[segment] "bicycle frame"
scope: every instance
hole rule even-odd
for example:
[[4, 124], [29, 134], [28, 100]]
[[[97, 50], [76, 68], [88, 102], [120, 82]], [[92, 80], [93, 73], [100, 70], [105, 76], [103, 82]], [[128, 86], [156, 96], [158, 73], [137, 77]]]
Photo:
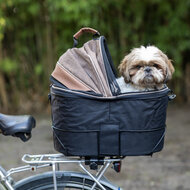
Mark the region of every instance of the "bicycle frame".
[[[96, 185], [100, 187], [102, 190], [106, 190], [102, 185], [100, 182], [101, 179], [108, 168], [112, 163], [121, 161], [121, 158], [107, 158], [102, 160], [102, 162], [101, 167], [97, 168], [97, 172], [94, 176], [88, 171], [84, 165], [85, 165], [86, 161], [84, 158], [66, 157], [62, 154], [49, 154], [35, 155], [31, 155], [25, 154], [21, 160], [29, 165], [27, 165], [11, 169], [5, 173], [5, 172], [1, 171], [1, 167], [0, 170], [0, 181], [4, 188], [5, 187], [9, 190], [14, 190], [13, 186], [12, 185], [12, 179], [10, 176], [15, 173], [18, 173], [26, 171], [35, 171], [40, 168], [48, 167], [52, 167], [53, 174], [54, 190], [57, 190], [56, 171], [59, 171], [59, 165], [62, 164], [74, 163], [79, 165], [79, 166], [94, 182], [93, 186], [92, 186], [91, 190], [95, 189]], [[98, 159], [94, 159], [89, 162], [94, 163], [98, 162]], [[0, 185], [0, 190], [1, 190], [6, 188], [3, 189]], [[115, 188], [117, 187], [112, 187]]]

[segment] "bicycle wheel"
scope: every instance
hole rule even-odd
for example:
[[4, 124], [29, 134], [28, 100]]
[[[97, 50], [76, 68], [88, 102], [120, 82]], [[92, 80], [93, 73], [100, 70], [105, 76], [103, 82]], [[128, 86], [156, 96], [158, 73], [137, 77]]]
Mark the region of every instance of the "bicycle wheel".
[[[57, 183], [57, 189], [60, 190], [90, 190], [92, 186], [94, 183], [88, 175], [80, 173], [72, 172], [64, 172], [58, 171], [57, 173], [56, 171]], [[49, 172], [45, 173], [33, 176], [30, 177], [22, 180], [16, 183], [14, 187], [15, 190], [54, 190], [53, 178], [53, 174], [52, 172]], [[118, 187], [115, 186], [111, 184], [106, 180], [101, 180], [100, 183], [104, 186], [106, 190], [118, 190]], [[95, 190], [101, 190], [101, 188], [96, 186]]]

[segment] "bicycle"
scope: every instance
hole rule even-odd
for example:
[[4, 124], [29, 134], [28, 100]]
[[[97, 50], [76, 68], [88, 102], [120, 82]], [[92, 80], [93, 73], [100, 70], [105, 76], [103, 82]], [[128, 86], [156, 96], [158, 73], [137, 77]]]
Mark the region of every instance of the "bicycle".
[[[100, 158], [66, 157], [62, 154], [52, 154], [30, 155], [26, 154], [22, 157], [22, 161], [27, 164], [23, 166], [11, 169], [7, 171], [0, 166], [0, 190], [58, 190], [65, 189], [63, 190], [71, 189], [94, 190], [121, 190], [121, 188], [114, 185], [104, 177], [104, 174], [111, 164], [113, 165], [113, 169], [117, 172], [119, 172], [121, 168], [121, 162], [123, 158], [117, 157]], [[35, 127], [36, 123], [34, 117], [29, 115], [13, 116], [8, 115], [0, 114], [0, 132], [4, 135], [11, 135], [19, 138], [23, 141], [28, 141], [31, 137], [31, 130]], [[43, 173], [28, 177], [17, 182], [11, 176], [12, 174], [32, 170], [30, 171], [35, 171], [41, 168], [51, 168], [51, 171]], [[83, 173], [78, 172], [62, 171], [60, 169], [60, 165], [63, 164], [68, 164], [66, 163], [78, 164], [80, 168], [85, 172]], [[95, 170], [97, 174], [93, 175], [90, 171]], [[92, 170], [88, 171], [87, 167], [88, 167]]]

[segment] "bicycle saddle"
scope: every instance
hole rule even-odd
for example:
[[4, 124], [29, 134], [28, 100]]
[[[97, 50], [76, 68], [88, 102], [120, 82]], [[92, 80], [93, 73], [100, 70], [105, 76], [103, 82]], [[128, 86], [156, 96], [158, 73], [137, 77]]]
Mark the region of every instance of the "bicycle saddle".
[[32, 116], [28, 115], [14, 116], [10, 115], [0, 114], [0, 133], [1, 131], [3, 135], [10, 135], [18, 137], [23, 141], [25, 142], [29, 140], [31, 138], [31, 134], [32, 128], [34, 128], [36, 123], [34, 118]]

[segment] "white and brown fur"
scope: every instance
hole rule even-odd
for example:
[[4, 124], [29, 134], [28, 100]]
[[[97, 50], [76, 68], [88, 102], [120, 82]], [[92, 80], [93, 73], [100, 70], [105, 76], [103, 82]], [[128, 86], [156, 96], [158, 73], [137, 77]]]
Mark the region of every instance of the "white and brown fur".
[[174, 71], [174, 68], [172, 64], [170, 59], [160, 50], [157, 47], [153, 46], [148, 46], [146, 47], [142, 46], [139, 48], [134, 48], [129, 54], [125, 56], [118, 68], [122, 76], [122, 77], [118, 78], [117, 81], [120, 87], [121, 91], [121, 93], [129, 92], [146, 91], [152, 90], [159, 89], [163, 88], [165, 83], [172, 78], [172, 75]]

